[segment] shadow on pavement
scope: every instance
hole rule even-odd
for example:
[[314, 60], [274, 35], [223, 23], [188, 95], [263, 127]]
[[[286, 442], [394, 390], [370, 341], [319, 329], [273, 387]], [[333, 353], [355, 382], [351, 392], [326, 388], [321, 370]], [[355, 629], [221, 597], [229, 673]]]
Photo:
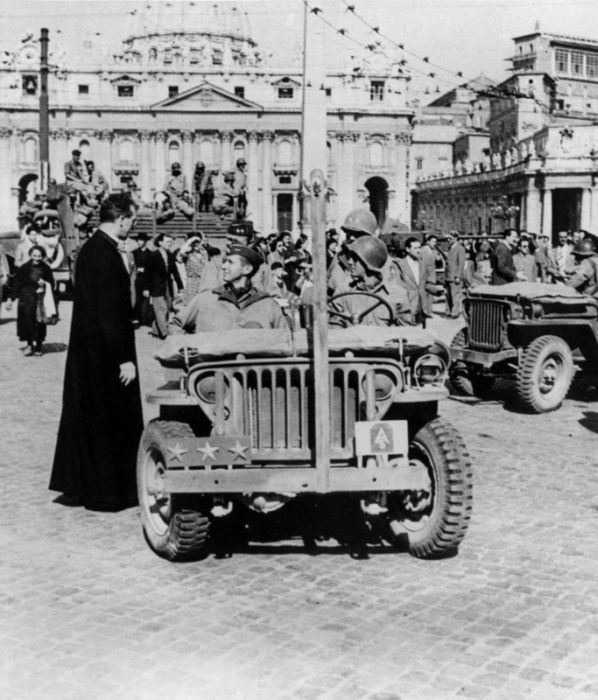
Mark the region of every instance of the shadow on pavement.
[[45, 343], [43, 346], [43, 353], [56, 353], [65, 352], [67, 349], [67, 344], [61, 343]]
[[588, 430], [595, 433], [598, 433], [598, 413], [586, 411], [583, 415], [585, 416], [579, 420], [580, 425], [581, 425]]

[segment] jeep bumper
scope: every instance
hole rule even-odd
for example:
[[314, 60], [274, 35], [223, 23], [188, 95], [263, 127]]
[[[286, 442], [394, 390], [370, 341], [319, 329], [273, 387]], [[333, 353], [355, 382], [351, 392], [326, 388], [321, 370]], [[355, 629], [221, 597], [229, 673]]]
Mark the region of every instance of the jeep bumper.
[[453, 348], [451, 351], [451, 358], [453, 362], [458, 361], [462, 361], [471, 364], [479, 365], [486, 369], [488, 369], [497, 364], [506, 360], [516, 358], [517, 356], [517, 350], [513, 348], [509, 348], [495, 352], [487, 352], [465, 348]]

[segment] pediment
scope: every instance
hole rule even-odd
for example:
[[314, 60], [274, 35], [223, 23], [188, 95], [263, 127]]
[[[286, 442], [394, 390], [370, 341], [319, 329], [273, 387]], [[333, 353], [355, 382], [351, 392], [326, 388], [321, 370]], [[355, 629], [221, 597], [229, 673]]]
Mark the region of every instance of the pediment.
[[209, 112], [234, 111], [247, 112], [263, 111], [263, 106], [229, 92], [206, 81], [180, 94], [157, 103], [152, 106], [152, 110], [176, 111]]

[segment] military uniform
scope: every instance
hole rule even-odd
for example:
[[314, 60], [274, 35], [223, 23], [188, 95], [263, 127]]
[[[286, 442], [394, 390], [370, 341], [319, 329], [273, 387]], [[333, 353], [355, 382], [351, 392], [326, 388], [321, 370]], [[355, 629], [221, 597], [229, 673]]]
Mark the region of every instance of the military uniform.
[[598, 297], [598, 256], [592, 256], [582, 260], [572, 277], [566, 282], [567, 286], [572, 287], [582, 294]]
[[228, 329], [249, 327], [258, 328], [284, 328], [288, 326], [280, 307], [272, 297], [252, 287], [243, 290], [239, 295], [231, 285], [224, 285], [215, 289], [201, 292], [172, 318], [169, 325], [169, 334], [228, 330]]
[[[368, 288], [364, 285], [353, 281], [345, 292], [366, 292], [379, 296], [389, 303], [394, 312], [394, 318], [389, 320], [389, 312], [385, 305], [380, 303], [376, 307], [376, 300], [371, 297], [356, 294], [344, 297], [332, 302], [330, 309], [337, 311], [345, 316], [351, 317], [371, 309], [361, 321], [360, 325], [384, 326], [391, 325], [403, 325], [411, 323], [411, 314], [407, 294], [405, 290], [397, 284], [382, 281], [373, 288]], [[346, 326], [352, 324], [339, 316], [330, 314], [330, 324]]]

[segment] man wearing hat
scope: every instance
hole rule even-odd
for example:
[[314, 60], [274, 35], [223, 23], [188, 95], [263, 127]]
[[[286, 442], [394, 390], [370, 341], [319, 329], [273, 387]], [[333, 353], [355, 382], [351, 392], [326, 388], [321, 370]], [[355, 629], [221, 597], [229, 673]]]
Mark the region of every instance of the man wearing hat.
[[[346, 251], [348, 265], [351, 277], [351, 282], [346, 292], [357, 292], [353, 295], [342, 296], [332, 303], [329, 313], [331, 325], [347, 326], [356, 321], [361, 325], [373, 325], [380, 326], [410, 323], [412, 319], [406, 290], [397, 284], [383, 281], [383, 271], [389, 259], [387, 247], [380, 239], [369, 236], [363, 236], [353, 241]], [[388, 303], [392, 310], [392, 315], [385, 304], [370, 296], [356, 294], [363, 292], [376, 295]]]
[[450, 231], [446, 236], [449, 245], [447, 255], [445, 278], [446, 293], [447, 315], [453, 318], [458, 318], [462, 312], [464, 273], [467, 256], [466, 250], [459, 240], [458, 235], [456, 231]]
[[328, 289], [330, 294], [336, 294], [350, 289], [352, 279], [349, 267], [349, 256], [348, 252], [352, 243], [357, 239], [363, 236], [374, 236], [377, 228], [377, 220], [371, 211], [367, 209], [355, 209], [347, 215], [341, 227], [345, 234], [345, 238], [340, 250], [330, 264], [328, 271]]
[[594, 241], [589, 238], [578, 240], [573, 249], [572, 254], [578, 264], [575, 272], [568, 280], [566, 284], [581, 293], [585, 295], [598, 297], [598, 258]]
[[285, 328], [287, 324], [280, 307], [271, 296], [256, 289], [251, 283], [251, 279], [263, 262], [262, 256], [254, 249], [244, 245], [232, 244], [222, 264], [224, 284], [214, 289], [201, 292], [172, 318], [169, 327], [169, 334], [228, 330], [235, 328]]

